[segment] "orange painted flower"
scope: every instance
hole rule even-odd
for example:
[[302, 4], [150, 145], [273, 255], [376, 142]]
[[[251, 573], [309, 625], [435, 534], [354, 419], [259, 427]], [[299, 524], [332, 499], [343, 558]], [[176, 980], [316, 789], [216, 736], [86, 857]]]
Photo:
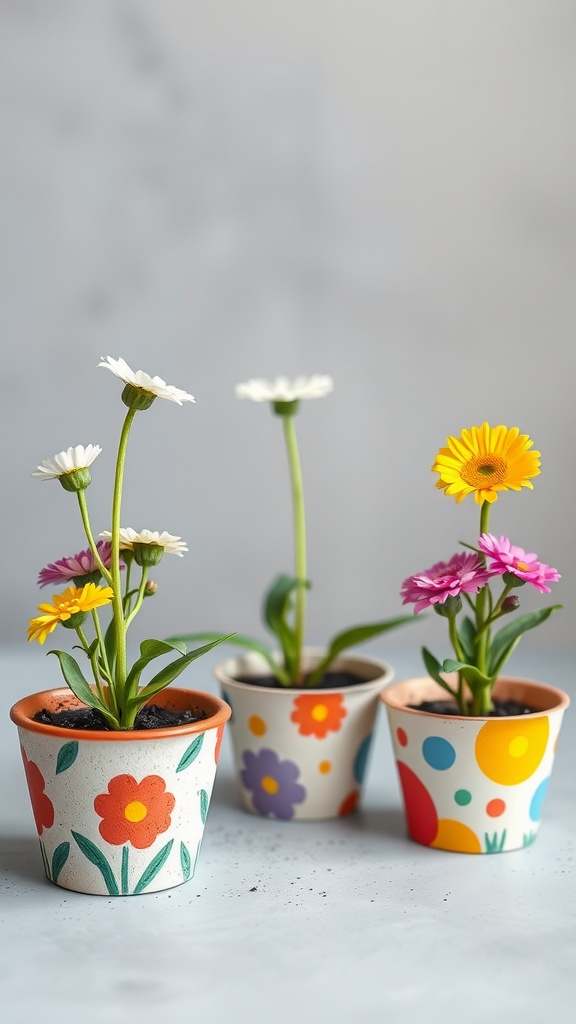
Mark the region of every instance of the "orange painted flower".
[[166, 831], [171, 825], [170, 815], [175, 805], [175, 797], [166, 791], [165, 782], [161, 777], [153, 775], [147, 776], [139, 784], [132, 775], [118, 775], [108, 783], [108, 793], [98, 795], [94, 801], [94, 807], [97, 814], [103, 819], [99, 825], [99, 831], [105, 841], [113, 845], [121, 845], [129, 841], [136, 849], [144, 849], [152, 845], [158, 835]]
[[298, 727], [300, 735], [309, 736], [313, 735], [317, 738], [321, 739], [325, 738], [328, 732], [337, 732], [341, 727], [342, 720], [347, 714], [342, 695], [338, 694], [322, 693], [322, 691], [317, 691], [313, 693], [302, 695], [294, 699], [294, 709], [291, 715], [291, 719]]
[[29, 761], [23, 748], [21, 750], [33, 813], [38, 835], [42, 834], [44, 828], [50, 828], [54, 821], [54, 806], [45, 792], [45, 781], [37, 765], [33, 762]]

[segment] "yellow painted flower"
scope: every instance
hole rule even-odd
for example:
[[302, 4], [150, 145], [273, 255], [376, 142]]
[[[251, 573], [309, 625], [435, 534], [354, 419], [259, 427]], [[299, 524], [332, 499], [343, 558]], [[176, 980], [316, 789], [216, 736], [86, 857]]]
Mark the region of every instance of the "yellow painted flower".
[[42, 645], [46, 638], [56, 627], [60, 623], [65, 623], [76, 615], [88, 612], [98, 607], [108, 604], [112, 600], [113, 592], [110, 587], [100, 587], [93, 583], [88, 583], [83, 588], [71, 587], [67, 588], [62, 594], [53, 596], [53, 604], [39, 604], [38, 609], [43, 615], [30, 620], [28, 627], [28, 641], [38, 639]]
[[531, 450], [533, 442], [528, 435], [520, 434], [518, 427], [508, 428], [503, 425], [491, 427], [485, 422], [480, 427], [474, 426], [468, 429], [463, 429], [459, 438], [450, 436], [446, 439], [448, 447], [440, 449], [431, 469], [440, 475], [436, 486], [455, 498], [458, 503], [468, 494], [474, 493], [476, 503], [481, 504], [485, 501], [492, 503], [497, 499], [499, 491], [514, 490], [519, 491], [523, 486], [532, 488], [529, 478], [540, 474], [540, 452]]

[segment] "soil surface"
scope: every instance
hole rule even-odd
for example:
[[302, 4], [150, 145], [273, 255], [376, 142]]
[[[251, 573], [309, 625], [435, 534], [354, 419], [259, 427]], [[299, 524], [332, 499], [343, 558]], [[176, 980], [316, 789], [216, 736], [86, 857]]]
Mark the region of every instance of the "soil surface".
[[[98, 710], [89, 706], [53, 712], [44, 709], [36, 713], [33, 720], [45, 724], [73, 730], [112, 731], [104, 718]], [[134, 730], [152, 730], [184, 725], [205, 719], [209, 716], [203, 709], [196, 707], [182, 711], [176, 711], [153, 704], [144, 706], [140, 709], [135, 719]]]
[[[538, 709], [533, 708], [514, 700], [499, 701], [495, 699], [493, 710], [489, 712], [487, 716], [480, 717], [506, 717], [531, 714], [536, 713]], [[445, 716], [462, 715], [455, 702], [443, 699], [434, 701], [425, 701], [419, 704], [412, 704], [407, 706], [413, 709]]]
[[[347, 672], [327, 672], [312, 689], [314, 690], [329, 689], [337, 689], [357, 685], [369, 681]], [[241, 676], [235, 677], [235, 681], [255, 686], [255, 687], [276, 688], [282, 690], [292, 689], [290, 687], [286, 687], [279, 683], [275, 676], [271, 675], [269, 676]], [[306, 689], [306, 676], [301, 685], [297, 689]]]

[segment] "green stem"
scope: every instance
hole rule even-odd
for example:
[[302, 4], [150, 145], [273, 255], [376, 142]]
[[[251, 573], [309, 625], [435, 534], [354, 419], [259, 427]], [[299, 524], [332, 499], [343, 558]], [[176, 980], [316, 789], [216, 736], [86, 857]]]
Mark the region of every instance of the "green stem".
[[139, 589], [135, 606], [128, 616], [125, 623], [125, 628], [127, 632], [129, 626], [139, 611], [144, 599], [144, 592], [149, 570], [147, 566], [143, 566], [142, 569], [142, 574]]
[[85, 490], [79, 490], [77, 493], [80, 510], [83, 524], [90, 548], [96, 563], [103, 577], [110, 587], [112, 584], [112, 576], [108, 569], [104, 566], [91, 530], [89, 520]]
[[[489, 629], [486, 624], [486, 602], [488, 585], [486, 584], [479, 592], [476, 599], [476, 634], [479, 639], [476, 652], [476, 667], [487, 676], [488, 646], [489, 648]], [[480, 534], [488, 532], [490, 509], [490, 502], [484, 501], [481, 508], [480, 523]]]
[[123, 425], [120, 439], [116, 466], [112, 513], [111, 544], [111, 566], [113, 597], [112, 606], [115, 626], [116, 648], [116, 675], [112, 688], [116, 690], [116, 698], [123, 693], [127, 674], [126, 647], [126, 630], [124, 618], [123, 601], [121, 589], [121, 578], [119, 562], [120, 556], [120, 527], [122, 487], [126, 453], [129, 434], [132, 423], [137, 410], [129, 408]]
[[500, 616], [503, 603], [507, 596], [509, 595], [510, 591], [514, 589], [515, 585], [514, 583], [507, 583], [504, 587], [499, 599], [493, 609], [485, 620], [481, 629], [477, 636], [483, 631], [490, 627]]
[[106, 703], [99, 675], [97, 664], [97, 654], [95, 653], [90, 657], [88, 653], [90, 646], [86, 636], [81, 626], [77, 626], [76, 631], [85, 652], [89, 657], [92, 670], [98, 695], [104, 703]]
[[306, 538], [305, 513], [302, 475], [296, 435], [293, 419], [292, 415], [282, 415], [284, 434], [289, 464], [292, 490], [293, 504], [295, 575], [301, 583], [297, 588], [295, 594], [295, 612], [294, 629], [297, 658], [298, 680], [301, 674], [301, 656], [305, 633], [306, 603], [306, 590], [304, 583], [307, 577]]

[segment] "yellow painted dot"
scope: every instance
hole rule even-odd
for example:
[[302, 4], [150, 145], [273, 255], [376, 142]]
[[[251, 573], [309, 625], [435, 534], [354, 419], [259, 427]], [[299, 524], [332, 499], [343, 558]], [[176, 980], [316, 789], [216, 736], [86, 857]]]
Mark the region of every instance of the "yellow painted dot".
[[133, 801], [125, 807], [124, 813], [127, 820], [133, 822], [138, 822], [143, 820], [147, 814], [147, 807], [139, 801]]
[[318, 767], [319, 773], [326, 774], [330, 772], [332, 768], [332, 764], [329, 760], [325, 760], [319, 763]]
[[458, 852], [478, 854], [482, 852], [481, 844], [477, 836], [469, 827], [458, 821], [449, 819], [439, 819], [438, 824], [438, 832], [431, 846], [438, 848]]
[[252, 715], [248, 721], [249, 730], [256, 736], [263, 736], [267, 730], [266, 722], [259, 715]]
[[264, 776], [261, 781], [261, 787], [267, 794], [271, 795], [275, 795], [278, 791], [280, 787], [279, 782], [271, 776]]
[[508, 751], [511, 757], [516, 758], [524, 756], [528, 748], [528, 740], [524, 735], [515, 736], [509, 744]]
[[315, 721], [319, 722], [323, 722], [328, 717], [329, 711], [328, 707], [324, 704], [317, 704], [312, 708], [311, 712], [311, 716]]

